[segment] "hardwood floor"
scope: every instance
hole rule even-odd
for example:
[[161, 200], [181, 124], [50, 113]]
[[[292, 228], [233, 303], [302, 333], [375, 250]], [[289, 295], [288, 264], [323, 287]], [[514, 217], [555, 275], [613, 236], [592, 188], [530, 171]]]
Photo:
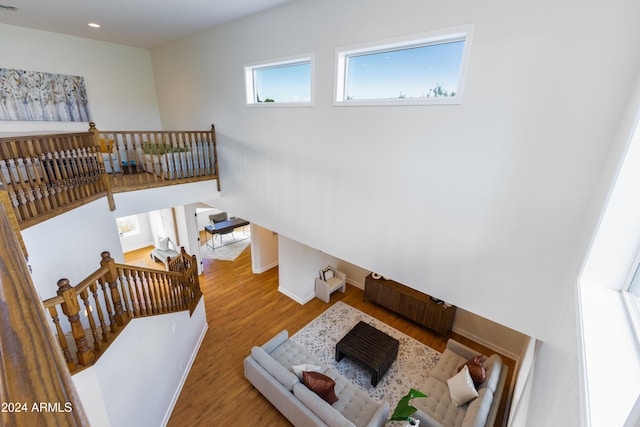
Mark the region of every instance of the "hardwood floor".
[[[292, 425], [244, 378], [243, 360], [250, 352], [253, 345], [261, 345], [283, 329], [287, 329], [291, 336], [324, 311], [330, 306], [316, 298], [304, 305], [299, 304], [278, 291], [278, 267], [258, 275], [251, 273], [250, 245], [235, 261], [204, 260], [204, 272], [200, 281], [204, 297], [209, 328], [169, 420], [168, 427], [229, 425], [237, 420], [241, 425], [284, 426]], [[347, 284], [347, 290], [344, 294], [337, 292], [331, 295], [331, 304], [340, 300], [382, 321], [440, 352], [445, 349], [445, 340], [416, 324], [372, 303], [363, 301], [363, 290]], [[150, 247], [125, 254], [125, 263], [161, 269], [163, 264], [150, 261]], [[453, 338], [485, 354], [494, 352], [454, 333]], [[502, 425], [508, 393], [505, 389], [496, 426]], [[509, 367], [508, 388], [515, 365], [514, 361], [502, 356], [504, 361]], [[396, 402], [389, 402], [393, 409]]]

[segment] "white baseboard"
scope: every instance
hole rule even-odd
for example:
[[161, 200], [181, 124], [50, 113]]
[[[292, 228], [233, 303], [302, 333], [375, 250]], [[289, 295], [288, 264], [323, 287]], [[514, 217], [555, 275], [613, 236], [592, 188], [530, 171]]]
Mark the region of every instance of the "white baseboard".
[[454, 326], [452, 329], [452, 331], [465, 337], [477, 343], [495, 351], [515, 361], [519, 360], [519, 355], [514, 353], [511, 351], [503, 348], [493, 343], [488, 341], [481, 337], [467, 331], [458, 327]]
[[[207, 331], [208, 331], [208, 323], [205, 323], [204, 327], [202, 331], [195, 347], [184, 371], [177, 388], [171, 401], [168, 408], [164, 418], [162, 422], [162, 427], [164, 427], [167, 425], [170, 418], [173, 410], [182, 390], [199, 350], [201, 346]], [[202, 309], [204, 310], [204, 304]]]
[[252, 272], [255, 274], [259, 274], [267, 271], [279, 265], [277, 261], [273, 263], [265, 266], [260, 266], [262, 267], [258, 268], [252, 264]]
[[358, 288], [362, 290], [364, 290], [364, 284], [347, 278], [347, 279], [346, 283]]
[[298, 296], [289, 292], [285, 289], [279, 286], [278, 291], [282, 293], [288, 297], [302, 305], [303, 305], [315, 298], [315, 294], [311, 294], [311, 295], [305, 298], [301, 298]]

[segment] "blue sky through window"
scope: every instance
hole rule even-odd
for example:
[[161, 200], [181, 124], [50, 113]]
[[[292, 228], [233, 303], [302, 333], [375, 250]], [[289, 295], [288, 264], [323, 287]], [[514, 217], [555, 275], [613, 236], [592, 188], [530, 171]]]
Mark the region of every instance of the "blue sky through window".
[[310, 62], [306, 62], [259, 69], [255, 69], [254, 73], [256, 95], [260, 102], [271, 100], [276, 103], [307, 103], [311, 102], [311, 66]]
[[389, 51], [349, 56], [348, 60], [346, 82], [346, 99], [361, 100], [435, 97], [434, 89], [439, 85], [442, 90], [441, 96], [452, 96], [457, 92], [464, 46], [464, 41], [453, 41], [440, 44], [412, 47]]

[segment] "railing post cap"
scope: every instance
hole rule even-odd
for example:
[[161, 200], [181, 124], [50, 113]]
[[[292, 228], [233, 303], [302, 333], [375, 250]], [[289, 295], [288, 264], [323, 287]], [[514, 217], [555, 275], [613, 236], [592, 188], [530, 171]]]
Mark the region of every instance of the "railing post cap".
[[101, 258], [104, 260], [106, 260], [110, 259], [110, 252], [108, 251], [103, 251], [101, 254]]
[[89, 122], [89, 128], [91, 129], [95, 129], [96, 127], [95, 122]]
[[62, 289], [63, 288], [70, 286], [70, 282], [69, 279], [65, 278], [62, 278], [57, 281], [57, 286]]

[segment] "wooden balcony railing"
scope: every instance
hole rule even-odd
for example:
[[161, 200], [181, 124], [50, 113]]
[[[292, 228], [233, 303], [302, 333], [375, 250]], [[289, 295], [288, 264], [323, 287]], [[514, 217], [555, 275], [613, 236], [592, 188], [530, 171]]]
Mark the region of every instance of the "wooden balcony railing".
[[[2, 236], [0, 248], [0, 401], [3, 406], [0, 411], [0, 425], [22, 427], [46, 426], [50, 427], [89, 426], [89, 424], [63, 358], [48, 325], [48, 321], [32, 281], [16, 231], [8, 219], [9, 214], [4, 203], [0, 203], [0, 232]], [[0, 194], [6, 192], [0, 188]]]
[[[169, 261], [170, 271], [163, 271], [115, 263], [108, 252], [103, 252], [100, 268], [76, 286], [71, 286], [68, 279], [59, 279], [57, 296], [48, 299], [43, 302], [51, 317], [61, 350], [70, 372], [75, 373], [94, 363], [131, 319], [141, 317], [187, 310], [192, 313], [201, 297], [195, 256], [189, 256], [182, 247], [180, 255]], [[61, 324], [61, 312], [67, 318], [66, 329]]]
[[0, 180], [7, 191], [21, 228], [25, 228], [101, 197], [108, 196], [113, 209], [113, 201], [106, 177], [102, 172], [97, 144], [90, 132], [0, 138]]
[[213, 124], [210, 131], [98, 131], [92, 126], [89, 131], [97, 132], [101, 147], [104, 165], [114, 192], [127, 191], [131, 189], [154, 187], [160, 185], [170, 185], [218, 178], [215, 130]]
[[6, 189], [19, 226], [23, 229], [101, 197], [108, 197], [110, 209], [115, 210], [113, 193], [214, 179], [220, 191], [214, 126], [208, 131], [100, 131], [91, 122], [88, 132], [25, 136], [0, 138], [0, 182]]

